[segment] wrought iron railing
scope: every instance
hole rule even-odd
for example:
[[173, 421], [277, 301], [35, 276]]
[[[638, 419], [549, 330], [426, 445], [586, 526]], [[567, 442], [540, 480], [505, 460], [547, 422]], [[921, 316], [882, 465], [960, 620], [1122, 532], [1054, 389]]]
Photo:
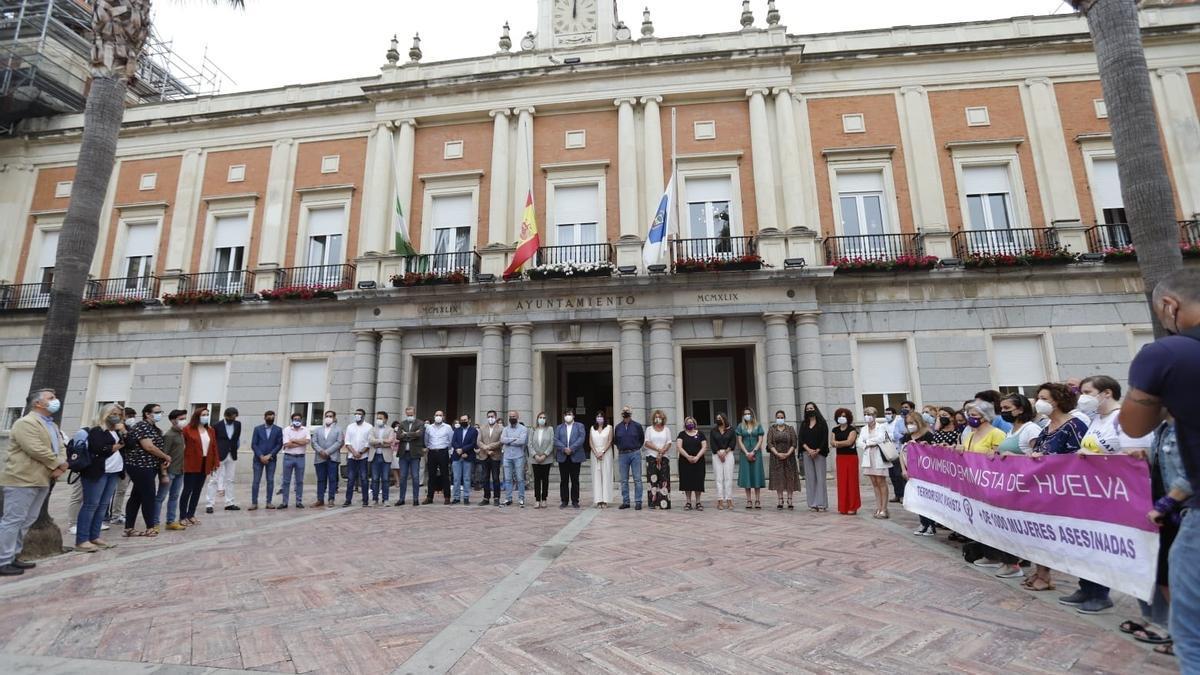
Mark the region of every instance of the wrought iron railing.
[[537, 255], [536, 265], [577, 264], [614, 263], [614, 247], [608, 243], [597, 243], [595, 244], [583, 244], [539, 247]]
[[353, 287], [356, 266], [348, 264], [339, 265], [322, 265], [299, 267], [283, 268], [276, 270], [275, 289], [303, 286], [324, 289], [348, 289]]
[[0, 311], [32, 310], [48, 308], [50, 301], [50, 283], [34, 283], [32, 284], [15, 284], [0, 286]]
[[1089, 249], [1093, 253], [1101, 253], [1108, 249], [1120, 248], [1132, 245], [1132, 239], [1128, 224], [1122, 223], [1112, 223], [1108, 224], [1097, 224], [1085, 231]]
[[150, 300], [158, 297], [160, 285], [159, 277], [151, 275], [146, 276], [89, 280], [85, 293], [85, 300]]
[[448, 252], [428, 254], [418, 254], [404, 257], [404, 273], [425, 274], [432, 274], [443, 276], [453, 273], [461, 273], [472, 279], [479, 272], [481, 260], [479, 253], [475, 251], [465, 251], [461, 252]]
[[670, 241], [671, 247], [672, 261], [676, 263], [687, 260], [725, 259], [732, 260], [757, 254], [755, 238], [751, 236], [730, 236], [726, 237], [674, 239]]
[[234, 270], [230, 271], [186, 274], [180, 276], [180, 292], [208, 292], [228, 294], [244, 294], [254, 292], [255, 274], [247, 270]]
[[918, 234], [873, 234], [869, 235], [839, 236], [826, 238], [823, 244], [826, 263], [832, 265], [836, 261], [846, 259], [881, 260], [894, 260], [904, 256], [924, 256], [923, 238]]
[[1057, 232], [1051, 228], [1024, 228], [1020, 229], [1003, 228], [983, 230], [964, 230], [956, 233], [951, 237], [956, 256], [965, 259], [974, 254], [993, 255], [1020, 255], [1035, 251], [1048, 252], [1060, 249]]
[[1179, 221], [1181, 243], [1188, 244], [1196, 246], [1200, 246], [1200, 221], [1196, 220], [1189, 220], [1185, 221]]

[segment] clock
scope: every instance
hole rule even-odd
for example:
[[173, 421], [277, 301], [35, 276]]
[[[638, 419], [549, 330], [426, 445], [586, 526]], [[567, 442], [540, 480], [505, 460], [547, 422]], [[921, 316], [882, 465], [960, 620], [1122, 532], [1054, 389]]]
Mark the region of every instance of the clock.
[[599, 22], [597, 0], [555, 0], [552, 15], [552, 25], [555, 32], [560, 35], [569, 35], [596, 32]]

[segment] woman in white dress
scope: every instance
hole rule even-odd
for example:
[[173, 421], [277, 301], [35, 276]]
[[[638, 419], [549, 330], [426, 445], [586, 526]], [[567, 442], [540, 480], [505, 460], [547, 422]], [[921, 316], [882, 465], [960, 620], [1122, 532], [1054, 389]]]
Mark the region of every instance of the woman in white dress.
[[604, 411], [596, 412], [595, 421], [589, 432], [589, 445], [591, 449], [593, 501], [596, 508], [606, 508], [613, 497], [613, 483], [614, 479], [613, 458], [613, 429], [607, 422]]
[[877, 423], [876, 416], [877, 410], [873, 407], [865, 407], [864, 412], [865, 425], [860, 429], [856, 443], [860, 456], [860, 467], [864, 470], [861, 472], [869, 477], [876, 499], [877, 509], [873, 517], [877, 519], [889, 519], [887, 507], [888, 501], [888, 485], [887, 480], [891, 462], [886, 460], [882, 453], [882, 447], [893, 442], [885, 425]]

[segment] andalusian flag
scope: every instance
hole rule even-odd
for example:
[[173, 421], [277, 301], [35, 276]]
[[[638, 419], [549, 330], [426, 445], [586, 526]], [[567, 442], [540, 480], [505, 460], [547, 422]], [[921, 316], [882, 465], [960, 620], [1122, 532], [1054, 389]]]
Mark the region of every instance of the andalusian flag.
[[526, 203], [522, 219], [519, 242], [511, 262], [503, 274], [507, 276], [518, 273], [527, 262], [534, 258], [540, 245], [540, 238], [536, 222], [532, 189], [527, 194]]
[[[398, 254], [406, 256], [411, 256], [417, 253], [413, 247], [409, 238], [407, 223], [400, 197], [402, 193], [401, 186], [397, 179], [395, 194], [393, 219], [394, 241], [395, 249]], [[394, 170], [394, 176], [398, 176], [398, 171]]]

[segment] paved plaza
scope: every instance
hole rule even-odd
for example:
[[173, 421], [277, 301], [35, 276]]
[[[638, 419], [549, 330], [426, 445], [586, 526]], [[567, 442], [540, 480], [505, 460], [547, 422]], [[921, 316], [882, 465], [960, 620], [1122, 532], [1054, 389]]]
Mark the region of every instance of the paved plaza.
[[[95, 554], [72, 553], [44, 561], [24, 577], [0, 582], [0, 673], [196, 673], [247, 670], [292, 673], [479, 673], [590, 672], [630, 673], [891, 672], [1176, 672], [1176, 663], [1120, 635], [1115, 624], [1137, 615], [1132, 599], [1114, 594], [1118, 606], [1105, 616], [1085, 617], [1055, 603], [1058, 593], [1033, 594], [962, 562], [958, 549], [944, 540], [911, 536], [917, 519], [894, 505], [892, 521], [871, 520], [869, 503], [858, 517], [775, 510], [771, 493], [760, 511], [716, 511], [710, 493], [706, 511], [647, 512], [444, 506], [317, 509], [201, 514], [202, 524], [186, 532], [165, 532], [156, 539], [121, 539], [117, 527], [106, 534], [119, 547]], [[65, 519], [66, 489], [53, 494], [52, 512]], [[1069, 593], [1074, 581], [1062, 576], [1058, 588]]]

